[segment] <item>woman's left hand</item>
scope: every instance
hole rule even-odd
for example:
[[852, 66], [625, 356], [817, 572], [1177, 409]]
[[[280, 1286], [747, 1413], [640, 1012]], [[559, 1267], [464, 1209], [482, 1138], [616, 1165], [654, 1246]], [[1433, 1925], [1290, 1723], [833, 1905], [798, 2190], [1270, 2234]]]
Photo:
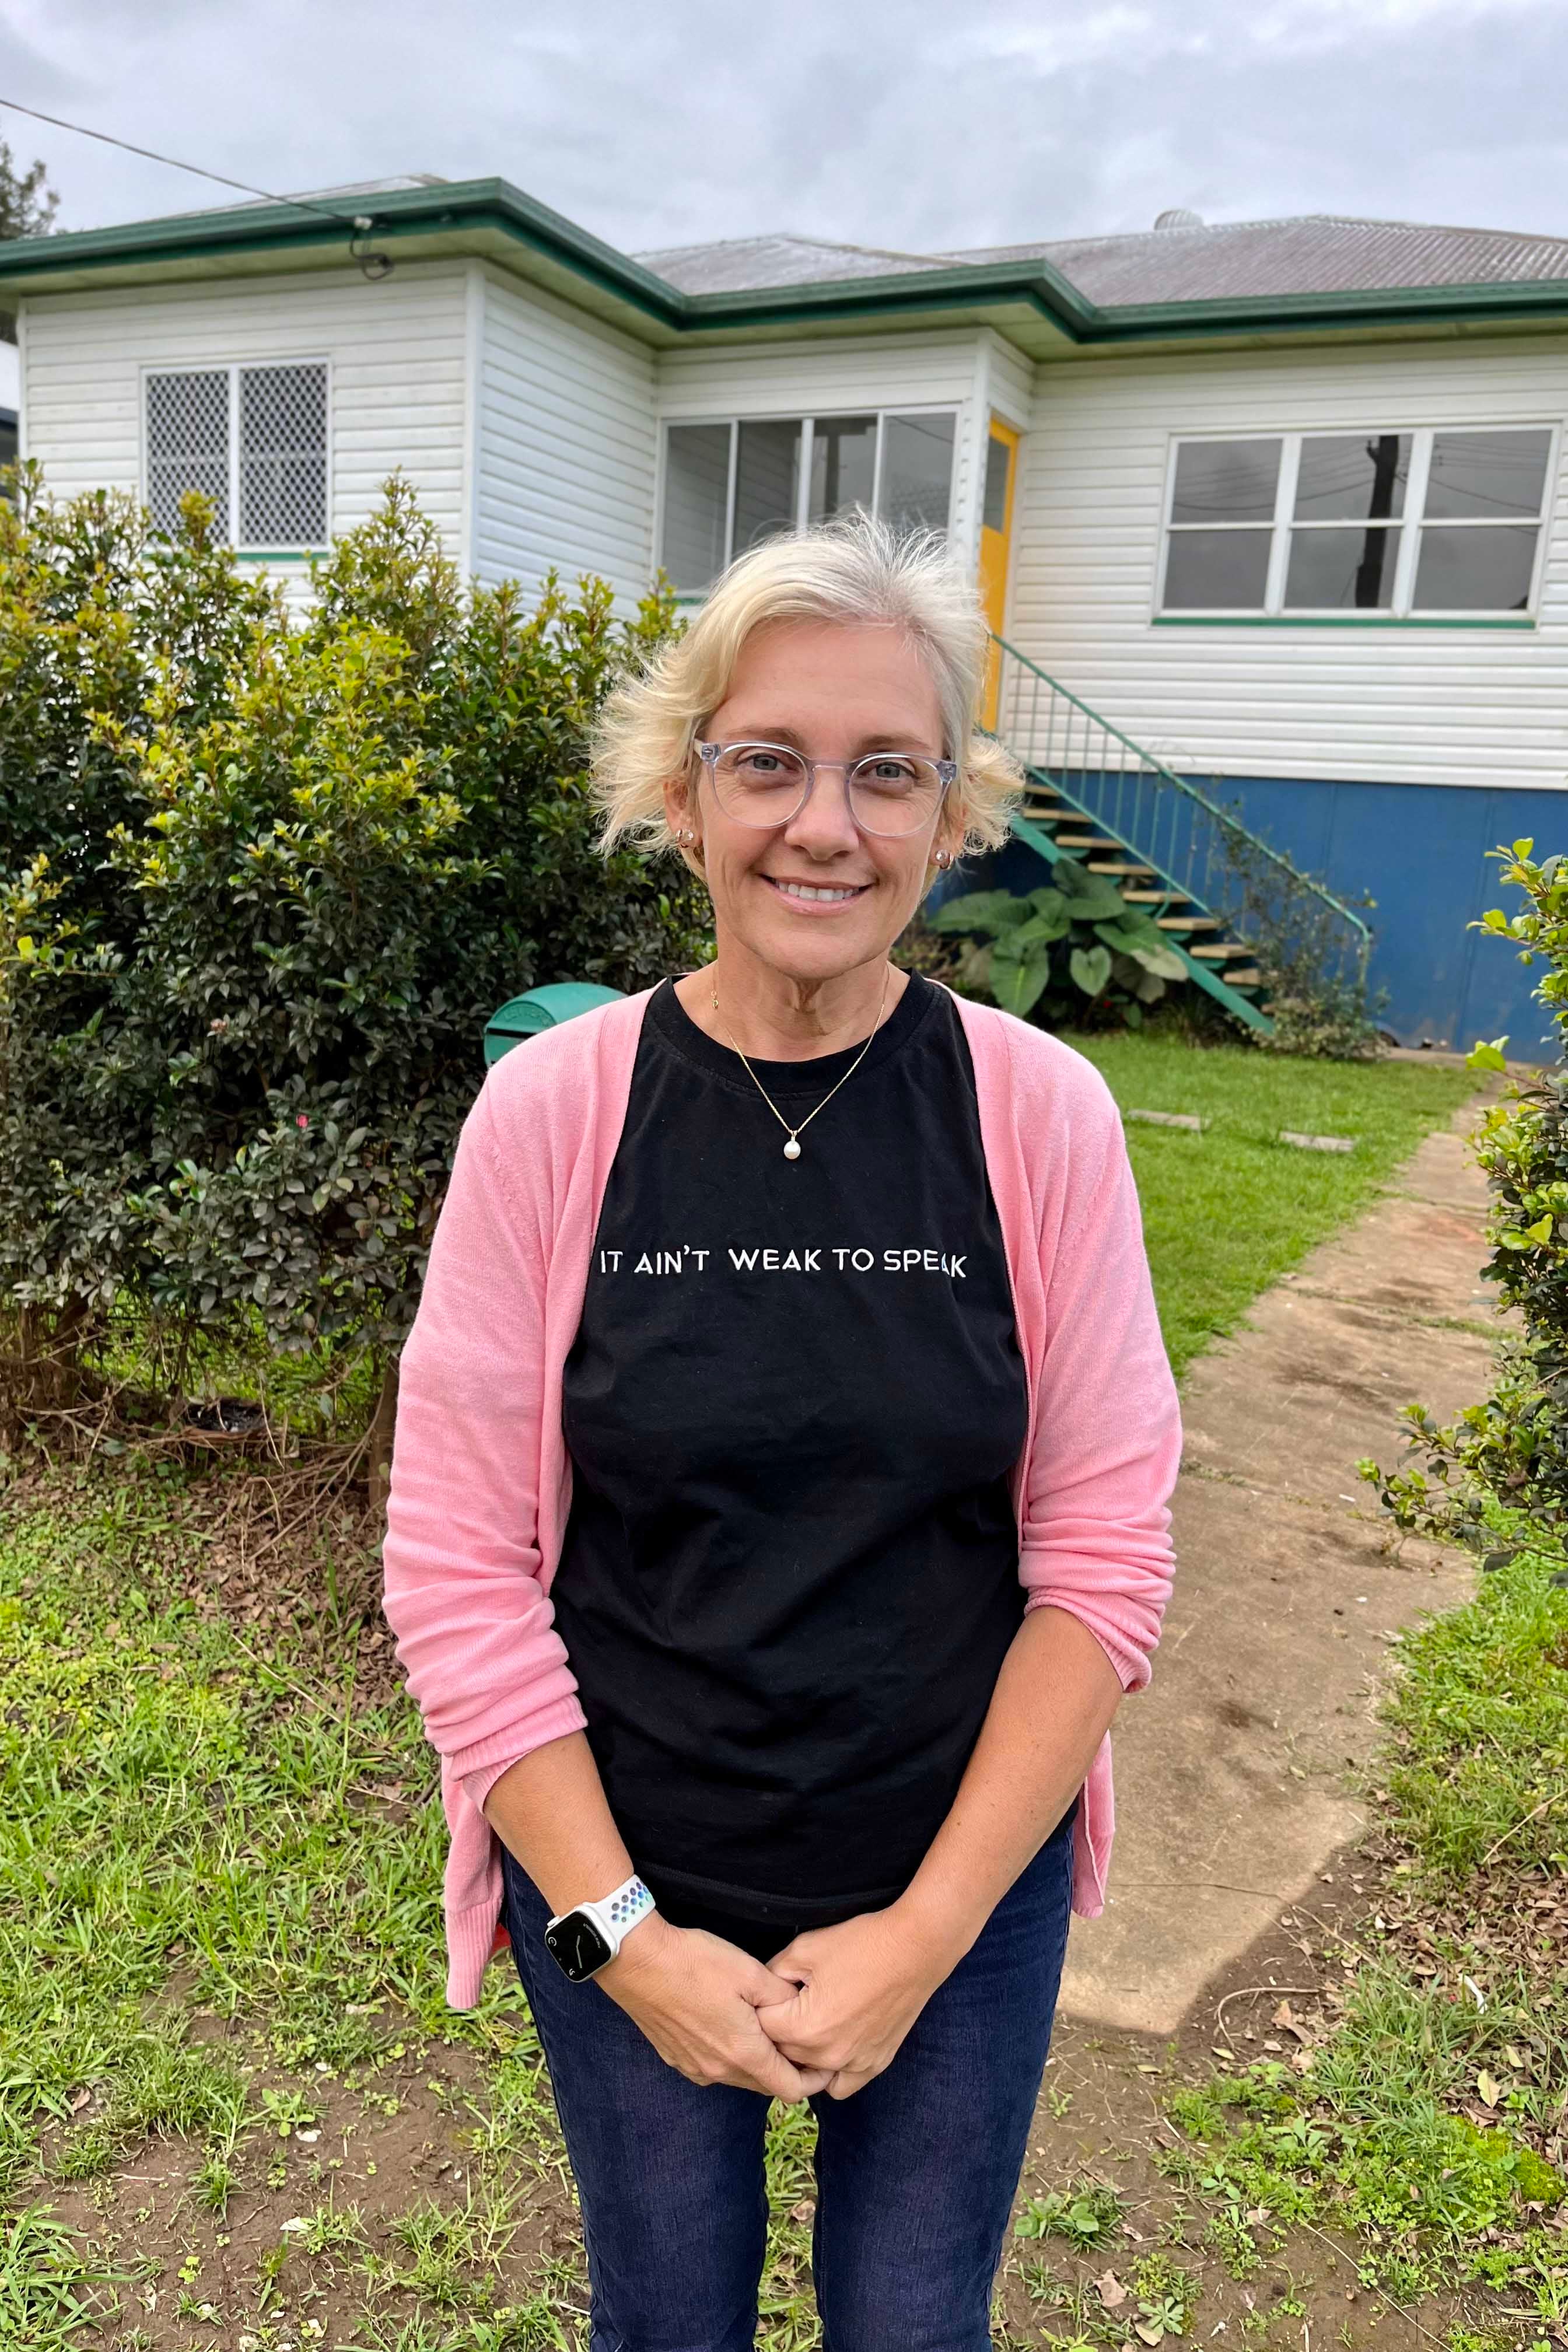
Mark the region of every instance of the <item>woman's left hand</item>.
[[889, 2065], [932, 1992], [950, 1971], [952, 1960], [937, 1957], [896, 1906], [796, 1937], [769, 1965], [773, 1974], [791, 1979], [800, 1988], [794, 2001], [757, 2008], [756, 2019], [784, 2056], [798, 2067], [827, 2074], [826, 2095], [847, 2098]]

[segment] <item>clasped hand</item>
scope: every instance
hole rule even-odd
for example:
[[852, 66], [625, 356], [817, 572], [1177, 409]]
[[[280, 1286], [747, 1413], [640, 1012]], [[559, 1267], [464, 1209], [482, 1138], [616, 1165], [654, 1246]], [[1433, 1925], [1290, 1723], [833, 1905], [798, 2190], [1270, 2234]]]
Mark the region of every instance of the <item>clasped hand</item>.
[[794, 2103], [823, 2092], [835, 2099], [850, 2096], [888, 2065], [950, 1966], [911, 1932], [895, 1907], [798, 1936], [767, 1966], [711, 1934], [673, 1927], [656, 1914], [633, 1934], [598, 1981], [636, 2022], [666, 2062], [698, 2084], [731, 2084]]

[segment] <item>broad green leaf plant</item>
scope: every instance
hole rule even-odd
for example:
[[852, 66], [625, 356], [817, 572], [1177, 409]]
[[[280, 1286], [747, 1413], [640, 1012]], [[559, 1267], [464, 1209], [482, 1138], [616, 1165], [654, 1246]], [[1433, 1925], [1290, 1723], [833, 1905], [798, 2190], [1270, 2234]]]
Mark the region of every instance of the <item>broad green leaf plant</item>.
[[1186, 968], [1152, 917], [1126, 905], [1114, 883], [1064, 855], [1053, 867], [1053, 881], [1023, 896], [1002, 890], [974, 892], [949, 900], [929, 919], [929, 929], [974, 940], [958, 966], [957, 983], [968, 992], [988, 995], [1002, 1008], [1022, 1017], [1031, 1013], [1053, 985], [1073, 991], [1097, 1006], [1117, 1006], [1127, 1026], [1140, 1026], [1145, 1007], [1160, 1000], [1170, 982], [1184, 979]]

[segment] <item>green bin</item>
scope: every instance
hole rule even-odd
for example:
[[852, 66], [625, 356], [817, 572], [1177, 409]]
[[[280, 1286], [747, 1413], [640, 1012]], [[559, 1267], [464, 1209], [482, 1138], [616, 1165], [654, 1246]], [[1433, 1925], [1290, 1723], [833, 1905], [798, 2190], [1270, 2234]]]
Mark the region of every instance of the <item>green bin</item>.
[[536, 987], [507, 1002], [491, 1016], [483, 1032], [484, 1059], [489, 1067], [520, 1042], [598, 1007], [621, 999], [625, 992], [594, 983], [566, 982]]

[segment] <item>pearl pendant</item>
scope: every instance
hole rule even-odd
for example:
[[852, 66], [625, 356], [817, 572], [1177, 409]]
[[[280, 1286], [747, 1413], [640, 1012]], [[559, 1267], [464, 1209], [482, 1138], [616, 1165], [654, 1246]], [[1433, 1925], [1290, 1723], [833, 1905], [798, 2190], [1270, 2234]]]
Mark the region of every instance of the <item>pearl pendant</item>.
[[800, 1157], [802, 1148], [792, 1133], [784, 1147], [784, 1155], [787, 1160], [794, 1160]]

